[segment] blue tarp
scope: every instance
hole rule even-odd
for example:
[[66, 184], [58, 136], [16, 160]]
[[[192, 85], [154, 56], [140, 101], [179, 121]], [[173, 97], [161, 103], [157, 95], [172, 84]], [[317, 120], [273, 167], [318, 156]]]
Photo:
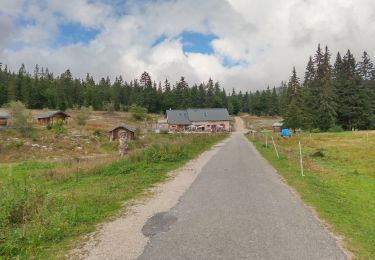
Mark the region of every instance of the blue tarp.
[[291, 137], [291, 132], [287, 129], [282, 129], [281, 134], [281, 136], [286, 137], [284, 136], [288, 137]]

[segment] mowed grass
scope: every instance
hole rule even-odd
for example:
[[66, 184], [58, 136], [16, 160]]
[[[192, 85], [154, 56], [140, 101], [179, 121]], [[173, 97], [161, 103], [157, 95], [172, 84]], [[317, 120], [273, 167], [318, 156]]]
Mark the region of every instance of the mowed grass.
[[[148, 189], [157, 183], [166, 180], [168, 172], [179, 167], [219, 141], [224, 139], [227, 135], [156, 135], [152, 134], [153, 142], [145, 146], [136, 143], [131, 146], [139, 146], [131, 152], [127, 158], [88, 168], [73, 168], [68, 172], [59, 172], [62, 167], [61, 163], [44, 161], [32, 161], [11, 165], [0, 165], [0, 258], [38, 259], [65, 258], [68, 250], [72, 248], [77, 241], [82, 235], [95, 230], [95, 225], [116, 215], [127, 201], [147, 193]], [[63, 173], [63, 177], [58, 175]]]
[[[342, 133], [322, 133], [297, 135], [291, 138], [274, 137], [278, 149], [281, 156], [277, 159], [271, 141], [267, 149], [265, 145], [265, 135], [258, 134], [254, 141], [251, 135], [249, 138], [265, 158], [269, 160], [290, 185], [298, 191], [303, 200], [314, 207], [322, 219], [329, 223], [333, 231], [343, 237], [345, 245], [358, 259], [375, 259], [375, 148], [375, 132], [344, 132]], [[298, 139], [302, 141], [305, 176], [301, 176], [299, 157]]]

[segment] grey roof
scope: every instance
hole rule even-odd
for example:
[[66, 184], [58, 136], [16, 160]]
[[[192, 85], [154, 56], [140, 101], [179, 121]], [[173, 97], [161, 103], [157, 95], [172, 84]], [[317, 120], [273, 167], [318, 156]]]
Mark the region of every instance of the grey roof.
[[119, 128], [124, 128], [132, 132], [135, 132], [136, 130], [136, 128], [130, 126], [125, 124], [120, 124], [110, 130], [109, 132], [111, 132]]
[[283, 123], [281, 122], [276, 122], [271, 125], [274, 127], [279, 127], [283, 126]]
[[63, 114], [68, 117], [71, 117], [68, 114], [62, 111], [47, 111], [45, 112], [44, 112], [38, 115], [37, 119], [48, 118], [53, 117], [54, 115], [62, 113]]
[[225, 108], [214, 108], [210, 109], [187, 109], [188, 116], [190, 121], [229, 121], [229, 114], [227, 109]]
[[227, 108], [214, 108], [210, 109], [198, 109], [176, 110], [167, 110], [167, 115], [168, 123], [172, 124], [185, 125], [189, 125], [193, 122], [202, 121], [229, 121], [229, 114]]
[[191, 121], [189, 119], [188, 114], [186, 110], [167, 110], [167, 120], [169, 124], [186, 125], [190, 125], [191, 123]]
[[0, 118], [5, 119], [11, 118], [10, 117], [9, 113], [8, 113], [4, 111], [0, 111]]

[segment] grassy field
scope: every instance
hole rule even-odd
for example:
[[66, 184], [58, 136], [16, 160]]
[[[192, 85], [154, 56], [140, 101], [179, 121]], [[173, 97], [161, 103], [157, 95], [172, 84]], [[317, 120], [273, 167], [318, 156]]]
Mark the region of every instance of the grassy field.
[[[267, 133], [256, 133], [254, 140], [251, 134], [248, 138], [253, 142], [264, 157], [269, 160], [288, 183], [292, 187], [298, 191], [304, 201], [315, 208], [321, 218], [329, 224], [334, 232], [344, 237], [345, 246], [359, 259], [375, 259], [375, 138], [375, 132], [355, 132], [299, 134], [289, 138], [284, 138], [274, 135], [276, 146], [281, 158], [277, 159], [270, 137], [273, 133]], [[301, 140], [303, 152], [305, 176], [301, 177], [298, 140]], [[268, 135], [268, 147], [266, 147], [266, 135]]]
[[[94, 230], [95, 225], [115, 215], [126, 201], [141, 195], [156, 183], [165, 180], [168, 172], [182, 165], [226, 136], [224, 135], [199, 135], [157, 134], [152, 133], [152, 124], [156, 121], [157, 115], [148, 115], [148, 120], [144, 121], [133, 120], [130, 113], [122, 112], [108, 112], [92, 111], [90, 118], [84, 126], [78, 125], [76, 118], [78, 111], [67, 111], [71, 116], [60, 132], [38, 124], [34, 120], [32, 135], [26, 138], [16, 129], [9, 128], [0, 130], [0, 258], [19, 258], [23, 259], [36, 258], [64, 258], [64, 254], [80, 236]], [[117, 155], [117, 142], [110, 142], [108, 130], [120, 123], [124, 123], [141, 129], [137, 140], [129, 142], [129, 156], [120, 160]], [[42, 111], [30, 110], [34, 118]]]
[[115, 215], [122, 207], [124, 202], [142, 194], [156, 183], [166, 180], [168, 172], [182, 165], [219, 141], [224, 139], [227, 135], [173, 135], [151, 134], [146, 138], [151, 138], [147, 147], [134, 149], [127, 158], [89, 167], [84, 166], [77, 168], [75, 164], [71, 167], [65, 167], [63, 163], [43, 161], [28, 161], [0, 167], [0, 242], [0, 257], [25, 259], [34, 258], [64, 258], [64, 254], [80, 236], [94, 230], [95, 225]]

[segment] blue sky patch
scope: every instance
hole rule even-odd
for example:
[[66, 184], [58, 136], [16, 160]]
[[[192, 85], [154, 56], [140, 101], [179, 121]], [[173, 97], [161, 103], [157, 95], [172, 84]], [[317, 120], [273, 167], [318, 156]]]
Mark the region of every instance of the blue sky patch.
[[59, 27], [59, 33], [57, 37], [55, 38], [54, 43], [55, 46], [66, 46], [68, 45], [80, 43], [87, 44], [97, 37], [96, 36], [100, 33], [100, 30], [91, 28], [84, 27], [77, 23], [64, 23], [66, 24], [61, 24]]
[[155, 47], [156, 46], [168, 38], [164, 35], [159, 36], [152, 44], [151, 47]]
[[218, 38], [216, 35], [212, 34], [204, 34], [196, 32], [184, 32], [178, 36], [181, 37], [183, 45], [183, 51], [186, 52], [195, 53], [212, 54], [214, 51], [211, 44], [212, 41]]
[[247, 65], [248, 63], [244, 60], [234, 60], [227, 58], [229, 57], [224, 57], [222, 64], [224, 65], [224, 67], [230, 68], [243, 65]]

